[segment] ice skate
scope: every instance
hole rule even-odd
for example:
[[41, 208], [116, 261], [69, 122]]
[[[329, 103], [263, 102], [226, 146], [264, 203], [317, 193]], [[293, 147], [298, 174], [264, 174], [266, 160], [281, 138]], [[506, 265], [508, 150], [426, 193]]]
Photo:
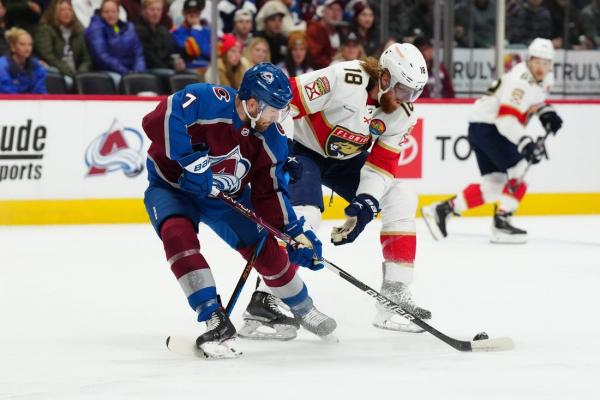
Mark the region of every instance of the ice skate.
[[291, 340], [295, 338], [300, 325], [296, 319], [288, 315], [282, 311], [288, 308], [280, 299], [268, 293], [260, 291], [255, 291], [243, 315], [244, 323], [239, 332], [239, 336], [246, 339], [261, 340]]
[[[412, 295], [407, 285], [401, 282], [384, 280], [382, 285], [381, 294], [398, 304], [404, 309], [420, 319], [425, 320], [431, 319], [431, 312], [416, 305], [412, 297]], [[423, 329], [396, 313], [388, 311], [385, 307], [377, 302], [377, 313], [372, 324], [377, 328], [389, 330], [416, 333], [422, 333]]]
[[310, 310], [301, 316], [296, 316], [303, 328], [316, 335], [322, 338], [326, 338], [333, 333], [337, 326], [336, 320], [324, 314], [312, 306]]
[[435, 240], [441, 240], [447, 236], [447, 223], [451, 216], [458, 216], [459, 214], [455, 212], [451, 203], [451, 199], [446, 201], [434, 203], [428, 206], [421, 207], [421, 213], [430, 232]]
[[527, 242], [527, 231], [514, 227], [511, 222], [512, 213], [498, 211], [496, 208], [493, 222], [491, 242], [501, 244], [522, 244]]
[[236, 332], [235, 328], [222, 308], [220, 308], [212, 313], [208, 321], [206, 321], [207, 331], [196, 339], [196, 346], [203, 352], [205, 357], [209, 359], [217, 359], [236, 358], [243, 354], [235, 348]]

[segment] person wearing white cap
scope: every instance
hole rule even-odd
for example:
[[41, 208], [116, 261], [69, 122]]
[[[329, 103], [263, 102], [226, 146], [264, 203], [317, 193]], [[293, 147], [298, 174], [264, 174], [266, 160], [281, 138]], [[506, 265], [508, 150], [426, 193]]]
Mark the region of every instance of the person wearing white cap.
[[552, 65], [554, 57], [553, 43], [549, 39], [535, 38], [529, 46], [526, 61], [518, 64], [509, 72], [493, 83], [485, 95], [476, 102], [469, 124], [468, 139], [475, 153], [482, 179], [481, 183], [470, 184], [464, 190], [448, 200], [422, 208], [422, 212], [431, 234], [438, 240], [447, 236], [447, 222], [454, 215], [458, 216], [465, 211], [485, 204], [498, 202], [493, 220], [491, 242], [496, 243], [524, 243], [527, 239], [527, 231], [512, 226], [511, 219], [512, 215], [517, 209], [527, 190], [527, 184], [524, 179], [530, 165], [540, 163], [545, 153], [544, 140], [533, 141], [526, 133], [526, 127], [531, 117], [537, 115], [542, 126], [548, 134], [555, 134], [562, 127], [562, 120], [551, 106], [545, 103], [553, 82]]
[[238, 9], [234, 15], [234, 25], [232, 33], [243, 45], [244, 48], [247, 48], [253, 36], [252, 34], [253, 28], [253, 14], [249, 10], [245, 9]]
[[256, 16], [256, 21], [257, 31], [256, 36], [265, 38], [269, 44], [271, 56], [271, 62], [276, 65], [284, 60], [287, 50], [287, 39], [282, 32], [282, 19], [286, 15], [287, 9], [281, 1], [277, 0], [270, 0], [265, 3]]

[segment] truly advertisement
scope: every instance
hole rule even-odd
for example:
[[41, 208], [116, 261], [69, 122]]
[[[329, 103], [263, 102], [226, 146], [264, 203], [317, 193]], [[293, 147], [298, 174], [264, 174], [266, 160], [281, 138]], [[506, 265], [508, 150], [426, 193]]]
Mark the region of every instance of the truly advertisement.
[[24, 119], [21, 124], [5, 125], [1, 125], [0, 136], [0, 185], [6, 185], [6, 181], [23, 181], [40, 180], [43, 175], [43, 165], [46, 148], [46, 141], [48, 138], [48, 129], [42, 124], [31, 119]]

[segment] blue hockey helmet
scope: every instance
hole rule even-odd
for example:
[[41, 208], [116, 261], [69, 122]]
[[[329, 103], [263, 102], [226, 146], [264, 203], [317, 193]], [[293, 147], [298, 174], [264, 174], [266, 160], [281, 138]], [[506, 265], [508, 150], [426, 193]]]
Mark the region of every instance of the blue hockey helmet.
[[247, 100], [250, 98], [254, 98], [258, 101], [279, 110], [286, 109], [293, 97], [290, 85], [287, 76], [278, 68], [270, 63], [260, 63], [246, 71], [243, 77], [238, 93], [240, 100]]

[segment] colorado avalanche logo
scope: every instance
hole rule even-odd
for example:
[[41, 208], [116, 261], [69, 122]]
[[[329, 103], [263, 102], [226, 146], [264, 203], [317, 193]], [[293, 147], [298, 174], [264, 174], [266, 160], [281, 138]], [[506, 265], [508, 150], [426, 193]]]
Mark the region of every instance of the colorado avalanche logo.
[[213, 86], [213, 91], [218, 100], [228, 102], [230, 101], [230, 97], [229, 92], [225, 89], [221, 87], [217, 86]]
[[242, 181], [247, 174], [250, 168], [250, 162], [242, 156], [239, 146], [237, 146], [228, 153], [228, 154], [220, 156], [210, 156], [211, 164], [211, 169], [213, 173], [213, 183], [219, 190], [231, 193], [235, 193], [240, 189]]
[[115, 119], [111, 125], [109, 130], [97, 137], [88, 145], [85, 155], [85, 161], [88, 168], [87, 176], [96, 176], [120, 170], [128, 177], [134, 177], [140, 174], [144, 168], [144, 158], [142, 154], [143, 144], [143, 137], [137, 130], [130, 128], [124, 128], [120, 122]]
[[267, 84], [271, 85], [273, 83], [274, 79], [273, 73], [266, 71], [260, 73], [261, 78], [267, 82]]

